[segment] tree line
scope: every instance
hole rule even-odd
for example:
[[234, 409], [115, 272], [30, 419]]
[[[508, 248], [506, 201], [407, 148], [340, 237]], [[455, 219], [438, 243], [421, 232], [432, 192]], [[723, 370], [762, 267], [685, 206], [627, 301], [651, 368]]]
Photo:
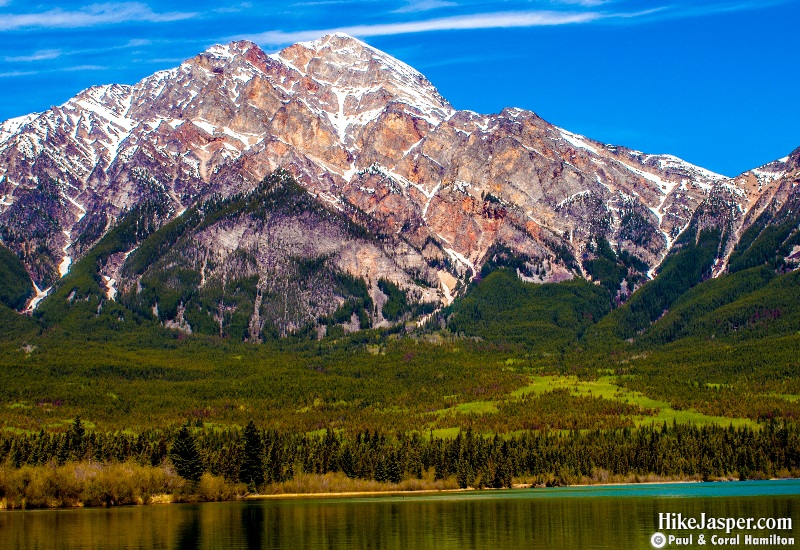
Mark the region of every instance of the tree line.
[[105, 463], [130, 461], [149, 466], [172, 465], [180, 476], [191, 482], [198, 482], [205, 471], [233, 483], [244, 483], [252, 493], [271, 485], [289, 480], [299, 473], [322, 474], [339, 471], [351, 478], [393, 483], [433, 473], [433, 479], [455, 479], [461, 487], [510, 487], [515, 478], [525, 478], [538, 484], [567, 485], [604, 471], [609, 476], [653, 475], [665, 478], [692, 477], [704, 480], [737, 477], [741, 479], [800, 475], [800, 426], [796, 423], [771, 421], [761, 429], [671, 424], [630, 429], [559, 432], [536, 431], [507, 436], [484, 436], [467, 429], [448, 439], [420, 433], [383, 434], [378, 432], [340, 433], [329, 430], [322, 434], [293, 433], [261, 428], [250, 421], [245, 428], [220, 429], [183, 427], [162, 431], [153, 430], [137, 434], [88, 432], [78, 417], [67, 431], [59, 433], [0, 434], [0, 462], [11, 468], [90, 461]]

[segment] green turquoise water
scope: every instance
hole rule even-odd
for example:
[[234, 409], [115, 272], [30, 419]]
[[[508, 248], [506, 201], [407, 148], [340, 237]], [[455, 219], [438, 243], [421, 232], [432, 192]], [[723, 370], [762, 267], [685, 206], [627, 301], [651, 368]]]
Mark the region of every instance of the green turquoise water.
[[[7, 549], [223, 549], [364, 548], [387, 549], [626, 549], [651, 548], [650, 537], [658, 528], [658, 513], [681, 513], [685, 517], [714, 517], [793, 518], [793, 530], [749, 532], [760, 537], [774, 533], [795, 539], [794, 546], [768, 545], [757, 548], [800, 548], [800, 480], [694, 484], [669, 484], [492, 491], [424, 495], [347, 498], [312, 498], [184, 505], [159, 505], [122, 508], [0, 512], [0, 548]], [[695, 531], [692, 548], [710, 548], [712, 531]], [[698, 533], [707, 535], [707, 546], [697, 545]], [[664, 533], [687, 537], [689, 532], [675, 530]], [[725, 546], [747, 548], [742, 535], [740, 546]]]

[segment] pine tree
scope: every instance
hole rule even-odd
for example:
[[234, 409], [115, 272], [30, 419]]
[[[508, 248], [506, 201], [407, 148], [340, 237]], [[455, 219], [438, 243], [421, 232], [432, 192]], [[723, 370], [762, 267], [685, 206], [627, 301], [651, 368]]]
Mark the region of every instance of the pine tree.
[[178, 433], [169, 454], [178, 474], [182, 477], [193, 482], [199, 482], [204, 470], [201, 458], [194, 439], [189, 431], [187, 426], [183, 426]]
[[346, 446], [342, 454], [342, 458], [341, 463], [342, 470], [348, 477], [353, 478], [357, 477], [357, 474], [353, 455], [351, 451], [349, 446]]
[[86, 450], [85, 431], [79, 416], [76, 417], [67, 434], [67, 443], [70, 453], [70, 457], [72, 460], [79, 461], [83, 458]]
[[457, 463], [456, 478], [460, 488], [466, 488], [473, 485], [475, 478], [475, 473], [469, 461], [463, 458]]
[[388, 461], [387, 457], [384, 455], [382, 453], [378, 460], [375, 471], [374, 479], [379, 482], [385, 482], [389, 480]]
[[239, 480], [248, 485], [249, 490], [255, 491], [258, 486], [263, 484], [265, 475], [264, 456], [264, 450], [262, 438], [252, 420], [245, 426], [244, 435], [244, 447], [242, 460], [239, 473]]
[[402, 467], [400, 461], [399, 452], [391, 452], [388, 458], [386, 473], [387, 480], [395, 484], [402, 481], [403, 475]]

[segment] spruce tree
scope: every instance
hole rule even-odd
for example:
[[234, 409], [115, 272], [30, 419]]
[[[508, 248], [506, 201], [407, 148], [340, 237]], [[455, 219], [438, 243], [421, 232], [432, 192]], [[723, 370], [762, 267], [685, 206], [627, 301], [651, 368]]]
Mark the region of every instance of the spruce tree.
[[199, 482], [204, 470], [201, 458], [194, 439], [189, 431], [187, 426], [183, 426], [178, 433], [169, 454], [177, 473], [182, 477], [193, 482]]
[[250, 491], [255, 491], [258, 486], [263, 484], [265, 475], [264, 456], [264, 450], [262, 438], [252, 420], [245, 427], [243, 436], [244, 440], [244, 444], [243, 455], [239, 473], [239, 477], [240, 481], [247, 484]]
[[467, 459], [463, 458], [457, 463], [456, 478], [460, 488], [466, 488], [473, 485], [475, 478], [475, 473], [470, 462]]
[[384, 455], [382, 453], [378, 459], [375, 471], [374, 479], [379, 482], [385, 482], [389, 480], [388, 458]]
[[351, 451], [349, 446], [346, 446], [342, 454], [341, 464], [342, 470], [348, 477], [353, 478], [357, 477], [356, 467], [352, 451]]
[[387, 480], [396, 484], [403, 480], [403, 471], [398, 452], [391, 452], [388, 458], [386, 473]]
[[70, 453], [70, 457], [72, 460], [79, 461], [84, 458], [84, 455], [86, 451], [85, 430], [79, 416], [76, 416], [72, 425], [67, 433], [67, 443]]

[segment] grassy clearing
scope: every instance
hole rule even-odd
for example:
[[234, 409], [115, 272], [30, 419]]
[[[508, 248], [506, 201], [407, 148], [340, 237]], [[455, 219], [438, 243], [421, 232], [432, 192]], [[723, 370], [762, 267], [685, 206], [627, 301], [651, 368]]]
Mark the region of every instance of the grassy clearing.
[[750, 419], [707, 415], [693, 409], [681, 410], [673, 409], [670, 403], [650, 398], [639, 392], [629, 390], [616, 384], [616, 378], [612, 376], [603, 376], [591, 381], [581, 380], [574, 376], [551, 376], [532, 376], [530, 384], [511, 392], [512, 398], [520, 399], [525, 396], [538, 395], [558, 389], [567, 389], [576, 396], [590, 396], [610, 399], [656, 411], [655, 415], [639, 416], [634, 419], [637, 426], [648, 425], [655, 423], [659, 424], [664, 422], [691, 423], [699, 425], [716, 424], [725, 426], [732, 424], [736, 427], [758, 427], [758, 423]]
[[461, 431], [461, 427], [451, 427], [449, 428], [440, 428], [432, 430], [425, 433], [432, 433], [435, 438], [444, 439], [452, 439], [456, 437]]
[[458, 404], [452, 407], [437, 410], [429, 414], [434, 414], [440, 419], [457, 413], [468, 414], [494, 414], [498, 413], [497, 402], [493, 401], [472, 401]]
[[[638, 427], [656, 424], [671, 423], [703, 425], [715, 425], [758, 428], [759, 424], [752, 419], [735, 417], [708, 415], [693, 408], [675, 409], [669, 401], [654, 399], [642, 393], [617, 385], [617, 377], [609, 375], [602, 376], [595, 380], [583, 380], [571, 375], [537, 375], [529, 377], [526, 385], [508, 393], [504, 399], [495, 400], [469, 401], [458, 403], [460, 396], [452, 395], [445, 397], [453, 405], [422, 415], [436, 418], [427, 425], [437, 437], [453, 437], [458, 433], [458, 429], [447, 425], [468, 422], [467, 418], [473, 418], [476, 423], [472, 424], [478, 431], [485, 424], [487, 415], [503, 415], [505, 406], [514, 403], [526, 410], [525, 400], [541, 398], [552, 392], [568, 391], [570, 398], [599, 398], [632, 406], [643, 413], [623, 415], [630, 425]], [[537, 414], [531, 410], [528, 414], [534, 418]]]
[[800, 395], [786, 394], [768, 394], [772, 397], [776, 397], [794, 403], [800, 402]]

